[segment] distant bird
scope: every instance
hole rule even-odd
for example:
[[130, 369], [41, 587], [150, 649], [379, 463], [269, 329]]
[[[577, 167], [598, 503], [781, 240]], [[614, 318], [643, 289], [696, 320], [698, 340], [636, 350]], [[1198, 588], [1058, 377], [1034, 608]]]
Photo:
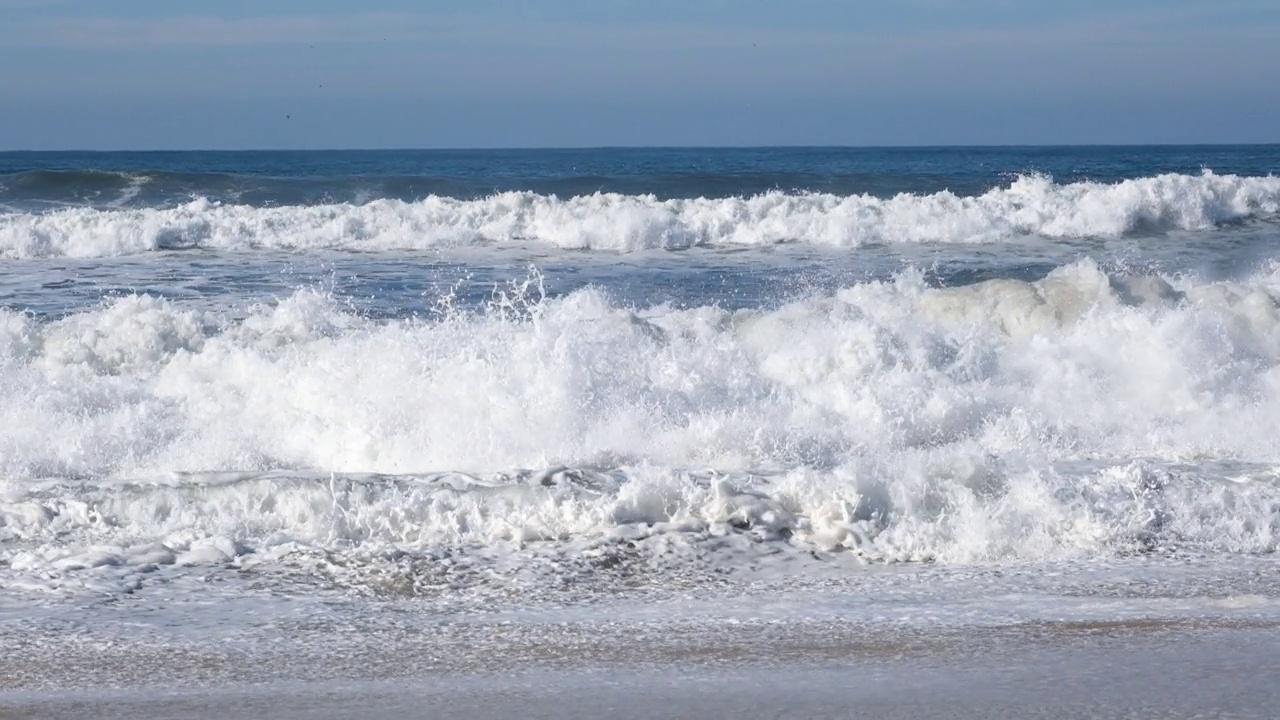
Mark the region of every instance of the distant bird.
[[291, 115], [288, 115], [287, 113], [286, 117], [287, 121], [289, 119], [291, 119]]

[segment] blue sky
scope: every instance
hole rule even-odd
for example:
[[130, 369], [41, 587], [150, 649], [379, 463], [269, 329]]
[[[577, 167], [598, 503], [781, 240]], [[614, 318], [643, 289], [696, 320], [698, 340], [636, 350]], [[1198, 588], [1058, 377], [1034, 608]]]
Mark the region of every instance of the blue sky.
[[0, 0], [0, 149], [118, 149], [832, 144], [851, 145], [1228, 142], [1280, 142], [1280, 0], [1057, 0], [563, 0], [283, 1], [196, 3], [183, 0]]

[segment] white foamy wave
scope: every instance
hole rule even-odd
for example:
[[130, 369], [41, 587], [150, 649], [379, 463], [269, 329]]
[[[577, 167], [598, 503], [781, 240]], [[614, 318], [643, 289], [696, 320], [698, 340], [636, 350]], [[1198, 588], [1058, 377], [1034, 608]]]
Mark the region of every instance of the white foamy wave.
[[274, 562], [292, 554], [372, 558], [441, 557], [454, 549], [533, 544], [596, 559], [617, 549], [651, 558], [697, 549], [770, 547], [854, 553], [868, 559], [959, 562], [1122, 553], [1169, 546], [1232, 553], [1274, 553], [1280, 540], [1280, 278], [1266, 274], [1244, 282], [1199, 284], [1154, 277], [1109, 277], [1086, 260], [1031, 283], [1000, 280], [954, 289], [932, 289], [910, 274], [765, 311], [618, 307], [597, 289], [434, 320], [374, 321], [347, 313], [325, 295], [304, 290], [231, 323], [140, 295], [44, 324], [9, 312], [0, 321], [0, 568], [47, 579], [98, 567], [130, 577], [145, 567]]
[[44, 214], [0, 215], [0, 255], [11, 258], [112, 256], [173, 248], [205, 247], [234, 250], [258, 248], [302, 249], [331, 248], [363, 250], [420, 249], [498, 242], [534, 242], [562, 248], [620, 251], [699, 246], [746, 246], [796, 242], [848, 247], [884, 243], [981, 243], [1032, 235], [1050, 238], [1119, 236], [1136, 231], [1199, 230], [1251, 218], [1270, 218], [1280, 212], [1280, 178], [1205, 174], [1197, 176], [1170, 174], [1106, 184], [1087, 182], [1059, 185], [1042, 176], [1025, 176], [975, 198], [944, 192], [926, 196], [905, 194], [886, 199], [866, 195], [792, 194], [774, 192], [747, 198], [658, 200], [652, 196], [605, 194], [567, 198], [510, 192], [472, 201], [433, 196], [417, 202], [379, 200], [361, 204], [259, 208], [197, 200], [178, 208], [121, 210], [70, 209]]

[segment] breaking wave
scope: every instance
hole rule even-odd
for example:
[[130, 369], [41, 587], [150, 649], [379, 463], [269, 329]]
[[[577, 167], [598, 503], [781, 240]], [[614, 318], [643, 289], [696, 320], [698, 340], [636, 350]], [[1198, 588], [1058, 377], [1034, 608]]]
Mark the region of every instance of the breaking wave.
[[378, 321], [354, 315], [323, 294], [304, 290], [232, 322], [143, 294], [114, 300], [97, 309], [43, 322], [10, 311], [0, 314], [0, 562], [24, 577], [51, 579], [95, 567], [125, 575], [156, 567], [275, 561], [291, 555], [441, 557], [454, 549], [541, 545], [596, 558], [613, 547], [649, 557], [713, 546], [852, 553], [869, 560], [975, 561], [1058, 558], [1176, 548], [1233, 553], [1274, 553], [1280, 538], [1280, 280], [1272, 273], [1237, 282], [1193, 283], [1152, 276], [1110, 276], [1083, 260], [1033, 282], [998, 280], [939, 290], [912, 273], [767, 310], [625, 308], [591, 288], [555, 300], [517, 291], [484, 311], [454, 310], [432, 319]]
[[1280, 211], [1280, 177], [1221, 176], [1207, 171], [1199, 175], [1168, 174], [1107, 184], [1092, 182], [1056, 184], [1045, 176], [1029, 175], [979, 196], [902, 194], [892, 197], [772, 192], [748, 197], [662, 200], [644, 195], [600, 194], [563, 198], [526, 192], [506, 192], [475, 200], [433, 196], [416, 201], [384, 199], [361, 203], [256, 207], [197, 199], [174, 208], [113, 209], [77, 207], [42, 213], [14, 212], [0, 215], [0, 256], [13, 258], [113, 256], [185, 248], [306, 250], [310, 249], [403, 250], [514, 242], [539, 243], [561, 248], [626, 252], [647, 249], [806, 243], [848, 247], [897, 243], [984, 243], [1029, 236], [1049, 238], [1099, 238], [1176, 230], [1200, 230], [1251, 219], [1273, 219]]

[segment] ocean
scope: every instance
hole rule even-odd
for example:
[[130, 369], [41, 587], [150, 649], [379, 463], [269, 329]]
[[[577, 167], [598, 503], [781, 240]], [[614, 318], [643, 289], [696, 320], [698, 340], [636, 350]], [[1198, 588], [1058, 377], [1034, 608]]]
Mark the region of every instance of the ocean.
[[232, 683], [348, 681], [535, 669], [662, 666], [662, 657], [823, 661], [918, 643], [956, 653], [976, 634], [1050, 627], [1122, 632], [1194, 627], [1247, 633], [1263, 658], [1280, 640], [1280, 146], [1159, 147], [628, 149], [460, 151], [0, 153], [0, 642], [0, 690], [25, 703], [53, 688], [190, 688]]

